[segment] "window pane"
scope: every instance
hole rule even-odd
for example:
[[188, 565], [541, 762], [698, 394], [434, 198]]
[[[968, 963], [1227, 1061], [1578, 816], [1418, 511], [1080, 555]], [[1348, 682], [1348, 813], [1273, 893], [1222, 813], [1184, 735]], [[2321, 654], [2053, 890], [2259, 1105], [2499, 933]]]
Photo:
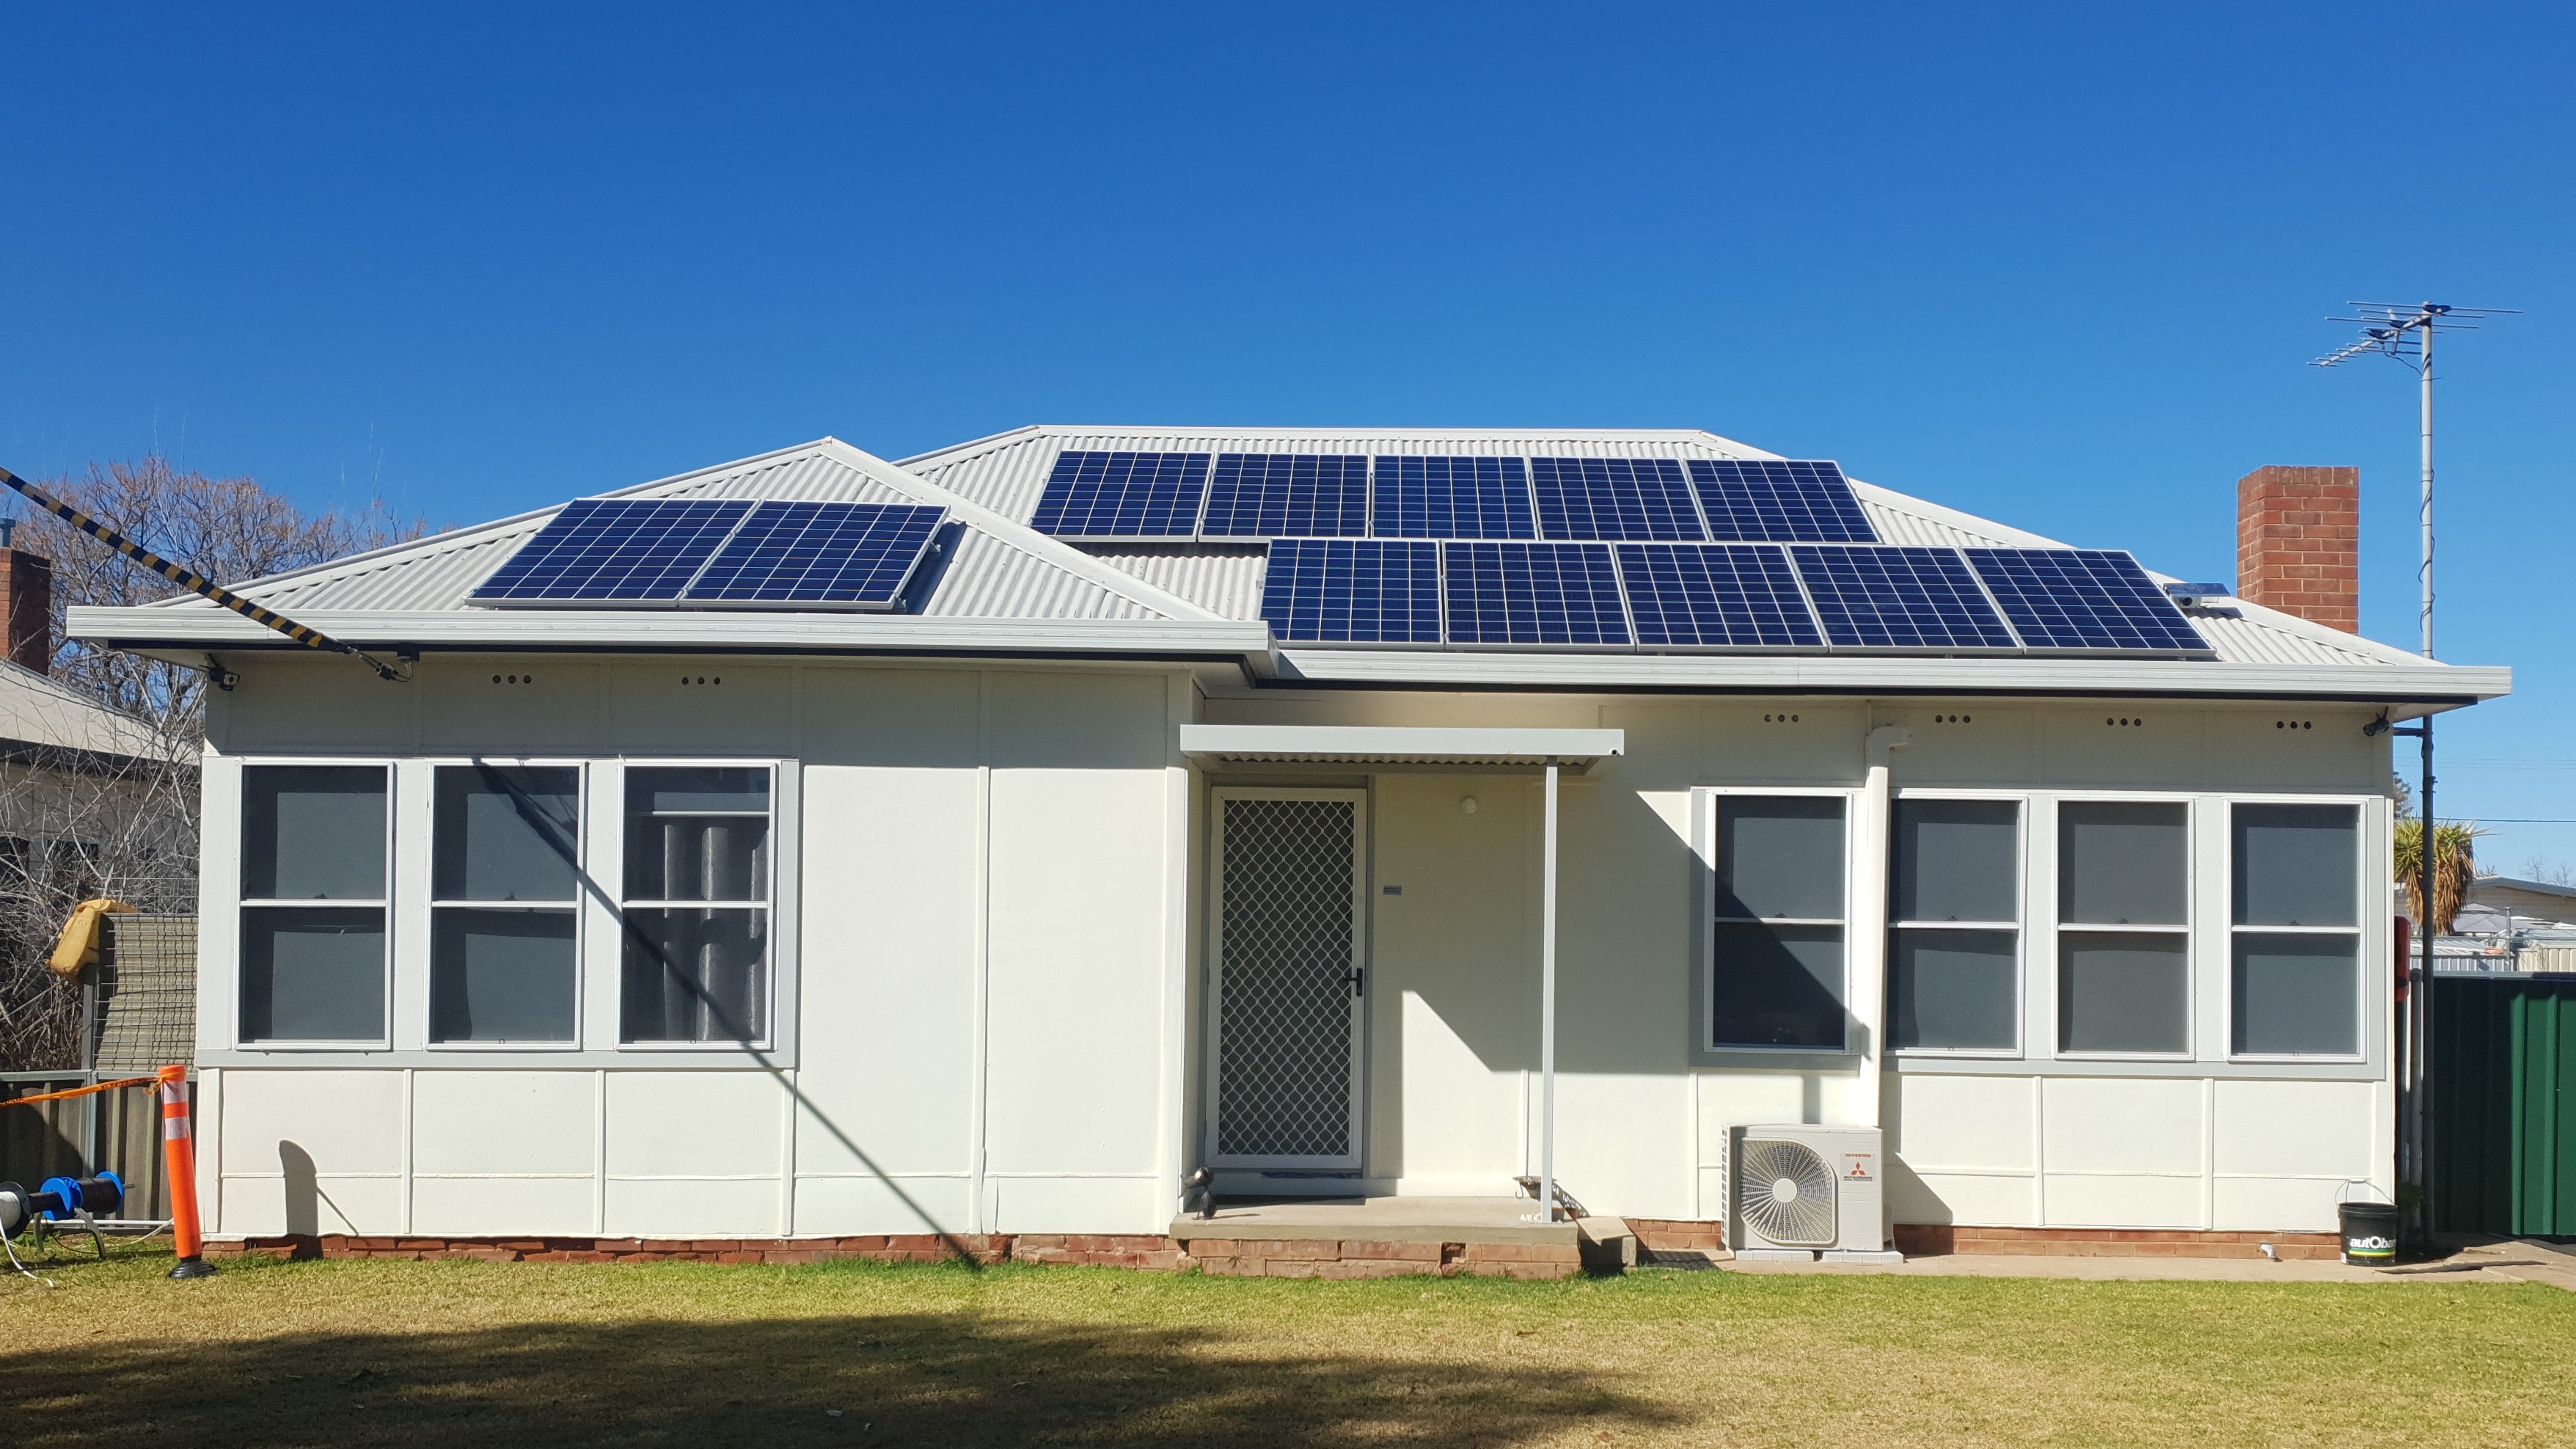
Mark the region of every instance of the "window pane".
[[769, 807], [769, 771], [764, 767], [631, 768], [627, 773], [629, 811], [639, 813], [674, 813], [745, 812], [765, 814]]
[[2186, 807], [2179, 803], [2067, 802], [2060, 805], [2060, 920], [2098, 924], [2185, 924], [2185, 879], [2187, 871]]
[[2278, 935], [2242, 933], [2235, 938], [2232, 983], [2233, 1051], [2242, 1054], [2358, 1054], [2359, 1048], [2356, 937], [2339, 935]]
[[1890, 1006], [1892, 1043], [1896, 1048], [2011, 1049], [2017, 1044], [2016, 937], [2014, 932], [1911, 930], [1893, 932]]
[[1895, 804], [1895, 920], [2008, 921], [2018, 920], [2017, 889], [2018, 861], [2017, 802], [2007, 801], [1901, 800]]
[[766, 1003], [764, 963], [765, 911], [685, 909], [627, 911], [621, 1004], [622, 1036], [625, 1041], [746, 1041], [764, 1036]]
[[2233, 906], [2235, 923], [2244, 925], [2356, 926], [2357, 814], [2353, 807], [2332, 805], [2240, 804], [2232, 811]]
[[1828, 797], [1727, 797], [1718, 799], [1718, 885], [1716, 915], [1721, 918], [1780, 917], [1838, 920], [1844, 916], [1844, 838], [1843, 801]]
[[2186, 938], [2176, 934], [2097, 932], [2064, 933], [2060, 940], [2059, 1010], [2060, 1050], [2076, 1052], [2182, 1053], [2189, 1048]]
[[449, 766], [436, 771], [436, 816], [433, 890], [441, 900], [566, 901], [575, 898], [580, 771], [570, 767]]
[[384, 896], [385, 866], [386, 771], [379, 766], [252, 766], [244, 769], [242, 893], [245, 898], [381, 900]]
[[576, 996], [575, 918], [572, 912], [538, 911], [441, 910], [434, 912], [431, 1000], [431, 1040], [560, 1042], [573, 1040]]
[[1830, 926], [1773, 926], [1750, 922], [1715, 924], [1712, 1043], [1723, 1045], [1796, 1046], [1840, 1052], [1845, 1049], [1844, 964], [1842, 929]]
[[378, 1040], [384, 1037], [385, 930], [382, 908], [254, 908], [242, 911], [240, 1038], [244, 1041]]
[[769, 826], [765, 813], [769, 799], [766, 769], [719, 768], [630, 770], [627, 799], [625, 896], [637, 900], [748, 901], [767, 899]]

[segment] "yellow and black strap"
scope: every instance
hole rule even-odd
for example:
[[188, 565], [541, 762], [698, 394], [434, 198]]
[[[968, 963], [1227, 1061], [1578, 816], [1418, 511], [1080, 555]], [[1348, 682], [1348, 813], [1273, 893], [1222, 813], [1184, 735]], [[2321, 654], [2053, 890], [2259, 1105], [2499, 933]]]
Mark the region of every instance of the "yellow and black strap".
[[347, 654], [364, 662], [389, 681], [407, 677], [398, 665], [377, 659], [363, 651], [278, 614], [140, 546], [113, 528], [52, 496], [1, 466], [0, 482], [66, 522], [175, 583], [310, 648]]

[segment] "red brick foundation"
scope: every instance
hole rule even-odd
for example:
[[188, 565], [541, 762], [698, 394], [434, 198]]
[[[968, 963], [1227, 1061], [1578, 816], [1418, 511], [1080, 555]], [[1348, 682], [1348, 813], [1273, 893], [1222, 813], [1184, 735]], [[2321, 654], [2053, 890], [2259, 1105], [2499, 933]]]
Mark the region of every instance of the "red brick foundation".
[[1686, 1265], [1702, 1264], [1726, 1252], [1724, 1223], [1711, 1220], [1672, 1220], [1629, 1218], [1624, 1220], [1638, 1245], [1638, 1263], [1652, 1265], [1659, 1256]]
[[738, 1264], [806, 1264], [829, 1261], [934, 1262], [969, 1258], [984, 1265], [1011, 1262], [1173, 1271], [1193, 1267], [1218, 1275], [1338, 1278], [1465, 1273], [1522, 1278], [1563, 1278], [1580, 1270], [1576, 1248], [1568, 1245], [1396, 1243], [1355, 1240], [1194, 1240], [1186, 1244], [1158, 1235], [874, 1235], [827, 1238], [741, 1239], [371, 1236], [330, 1234], [269, 1236], [208, 1241], [209, 1257], [230, 1257], [255, 1252], [297, 1258], [463, 1259], [500, 1262], [632, 1262], [687, 1261]]
[[1897, 1223], [1894, 1229], [1896, 1247], [1909, 1257], [1957, 1254], [2192, 1258], [2262, 1258], [2260, 1244], [2271, 1244], [2278, 1258], [2320, 1260], [2339, 1256], [2339, 1240], [2334, 1233], [2211, 1231], [2183, 1229], [2146, 1230], [1988, 1227]]

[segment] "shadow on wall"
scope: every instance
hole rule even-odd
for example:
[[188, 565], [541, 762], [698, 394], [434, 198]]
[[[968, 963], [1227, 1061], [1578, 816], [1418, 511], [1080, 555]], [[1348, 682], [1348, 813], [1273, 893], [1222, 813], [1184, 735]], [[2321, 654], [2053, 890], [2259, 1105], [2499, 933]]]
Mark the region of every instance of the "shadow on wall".
[[1221, 1334], [1174, 1328], [1013, 1324], [960, 1314], [714, 1322], [538, 1323], [462, 1333], [308, 1335], [190, 1344], [182, 1355], [147, 1341], [0, 1356], [0, 1375], [20, 1404], [24, 1437], [52, 1445], [122, 1446], [148, 1435], [170, 1443], [364, 1443], [377, 1445], [624, 1444], [636, 1442], [1010, 1444], [1050, 1442], [1140, 1445], [1319, 1444], [1383, 1438], [1421, 1447], [1524, 1443], [1673, 1426], [1675, 1415], [1617, 1392], [1605, 1373], [1375, 1358], [1327, 1352], [1253, 1357], [1229, 1352]]

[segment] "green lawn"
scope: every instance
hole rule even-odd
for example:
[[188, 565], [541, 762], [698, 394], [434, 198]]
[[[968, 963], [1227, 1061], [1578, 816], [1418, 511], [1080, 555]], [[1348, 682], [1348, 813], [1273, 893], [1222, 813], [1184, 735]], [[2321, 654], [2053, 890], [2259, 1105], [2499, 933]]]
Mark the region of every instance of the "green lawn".
[[588, 1443], [793, 1444], [1700, 1444], [2569, 1442], [2576, 1426], [2576, 1295], [2544, 1286], [2201, 1284], [1654, 1273], [1552, 1284], [1457, 1280], [1286, 1282], [1051, 1268], [592, 1266], [382, 1262], [238, 1262], [204, 1283], [165, 1282], [166, 1257], [130, 1252], [103, 1266], [57, 1255], [51, 1292], [12, 1275], [0, 1289], [0, 1440], [15, 1449], [76, 1445], [329, 1444], [550, 1446]]

